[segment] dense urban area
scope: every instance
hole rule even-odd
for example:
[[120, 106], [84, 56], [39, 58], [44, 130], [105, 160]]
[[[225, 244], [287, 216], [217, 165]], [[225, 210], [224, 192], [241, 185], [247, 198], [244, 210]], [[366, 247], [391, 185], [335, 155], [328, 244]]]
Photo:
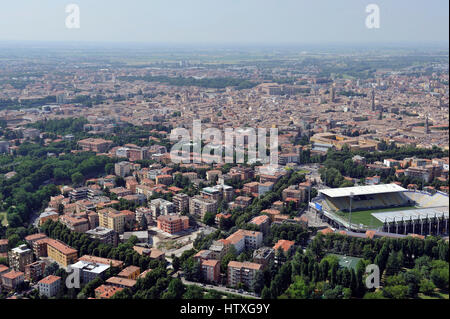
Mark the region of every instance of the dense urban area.
[[[149, 48], [138, 50], [120, 49], [13, 48], [5, 46], [0, 51], [0, 299], [218, 299], [237, 298], [260, 299], [449, 299], [449, 97], [448, 48], [354, 50], [285, 48], [275, 49], [181, 49]], [[177, 127], [192, 131], [194, 120], [200, 120], [202, 128], [235, 129], [236, 136], [246, 134], [246, 128], [278, 128], [278, 165], [272, 166], [259, 161], [202, 163], [188, 140], [190, 163], [175, 163], [171, 157], [171, 131]], [[380, 269], [379, 287], [367, 286], [368, 266], [374, 264]], [[203, 135], [200, 147], [206, 148], [212, 137]], [[243, 138], [246, 150], [251, 140]]]

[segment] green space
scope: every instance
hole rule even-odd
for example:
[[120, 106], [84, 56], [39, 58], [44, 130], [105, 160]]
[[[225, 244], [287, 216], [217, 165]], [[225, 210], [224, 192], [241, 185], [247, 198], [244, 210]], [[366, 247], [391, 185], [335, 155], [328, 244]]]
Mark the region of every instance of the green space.
[[436, 291], [429, 295], [428, 295], [421, 293], [418, 294], [418, 297], [421, 299], [444, 299], [448, 300], [449, 299], [449, 295], [447, 291], [447, 293], [445, 293], [441, 291]]
[[[368, 226], [373, 226], [378, 227], [384, 224], [371, 215], [373, 213], [386, 212], [403, 210], [416, 209], [416, 206], [403, 206], [405, 207], [400, 207], [381, 209], [370, 210], [356, 211], [352, 212], [351, 222], [355, 224], [362, 224]], [[347, 212], [338, 211], [335, 214], [343, 218], [348, 219], [350, 214]]]
[[330, 254], [328, 255], [335, 256], [339, 259], [339, 266], [355, 270], [356, 272], [358, 262], [363, 258], [361, 258], [353, 257], [344, 255], [334, 254]]
[[8, 225], [7, 218], [7, 213], [5, 212], [0, 212], [0, 225], [6, 226]]

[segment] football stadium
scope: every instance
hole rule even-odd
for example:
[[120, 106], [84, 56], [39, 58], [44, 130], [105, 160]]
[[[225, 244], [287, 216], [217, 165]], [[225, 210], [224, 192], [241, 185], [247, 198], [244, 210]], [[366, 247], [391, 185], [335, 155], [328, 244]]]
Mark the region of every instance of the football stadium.
[[370, 229], [395, 234], [403, 234], [434, 235], [443, 236], [448, 235], [449, 203], [449, 198], [447, 194], [437, 191], [430, 193], [423, 191], [406, 189], [396, 184], [380, 184], [382, 185], [360, 186], [319, 190], [318, 196], [311, 200], [310, 206], [322, 219], [333, 227], [359, 232], [364, 232]]

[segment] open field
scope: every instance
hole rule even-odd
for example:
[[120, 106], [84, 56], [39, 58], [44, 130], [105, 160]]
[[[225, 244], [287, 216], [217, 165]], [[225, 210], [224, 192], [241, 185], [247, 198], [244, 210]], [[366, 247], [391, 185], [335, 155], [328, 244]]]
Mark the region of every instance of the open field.
[[[416, 206], [411, 206], [407, 207], [401, 207], [381, 209], [372, 210], [356, 211], [352, 213], [351, 219], [352, 223], [362, 224], [367, 226], [371, 226], [378, 227], [383, 225], [382, 223], [371, 215], [373, 213], [386, 212], [402, 210], [416, 209]], [[340, 211], [335, 214], [341, 217], [347, 219], [349, 218], [349, 213]]]

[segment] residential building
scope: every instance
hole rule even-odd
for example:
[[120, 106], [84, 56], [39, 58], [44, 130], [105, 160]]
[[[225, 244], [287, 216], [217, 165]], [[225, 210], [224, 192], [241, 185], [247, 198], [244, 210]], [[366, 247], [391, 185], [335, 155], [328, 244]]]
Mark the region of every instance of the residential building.
[[131, 163], [126, 161], [121, 161], [123, 162], [116, 163], [114, 167], [114, 169], [115, 175], [123, 177], [125, 177], [129, 175], [131, 171]]
[[204, 215], [209, 212], [215, 214], [217, 211], [217, 201], [212, 199], [206, 199], [199, 195], [197, 195], [191, 198], [190, 199], [189, 208], [190, 214], [198, 217], [202, 219], [203, 219]]
[[159, 198], [150, 201], [149, 207], [152, 213], [152, 217], [155, 221], [160, 215], [167, 215], [173, 213], [175, 210], [175, 205], [171, 202], [161, 198]]
[[24, 282], [24, 273], [19, 271], [12, 270], [12, 271], [2, 274], [1, 277], [2, 286], [7, 290], [15, 290], [18, 286]]
[[106, 244], [110, 244], [114, 246], [114, 247], [117, 246], [118, 241], [117, 237], [118, 237], [116, 232], [112, 229], [101, 227], [99, 226], [86, 232], [90, 237], [94, 239], [98, 239], [101, 243]]
[[62, 215], [64, 216], [60, 216], [59, 221], [70, 229], [71, 231], [84, 233], [89, 230], [89, 220], [86, 218], [80, 216]]
[[111, 259], [105, 258], [89, 255], [84, 255], [77, 260], [79, 260], [93, 263], [109, 265], [112, 267], [119, 268], [117, 269], [122, 269], [124, 264], [122, 261], [118, 260]]
[[240, 283], [244, 284], [246, 288], [253, 289], [254, 281], [258, 272], [262, 270], [262, 265], [260, 264], [248, 262], [243, 262], [231, 261], [228, 263], [227, 280], [227, 285], [231, 287], [236, 287]]
[[71, 265], [71, 269], [78, 269], [79, 276], [80, 282], [86, 284], [93, 280], [97, 278], [103, 278], [106, 271], [110, 268], [110, 264], [105, 264], [79, 260], [79, 261]]
[[117, 277], [111, 277], [105, 281], [109, 285], [116, 286], [114, 287], [124, 288], [133, 289], [136, 284], [137, 281], [132, 279]]
[[99, 138], [89, 138], [78, 141], [78, 145], [82, 148], [83, 151], [91, 151], [95, 152], [104, 153], [108, 150], [109, 146], [114, 142], [107, 140], [106, 140]]
[[122, 290], [123, 290], [123, 288], [107, 285], [102, 284], [102, 285], [96, 288], [95, 291], [95, 298], [98, 299], [110, 299], [116, 293]]
[[26, 280], [35, 282], [42, 278], [44, 274], [45, 268], [45, 263], [42, 259], [38, 261], [34, 262], [25, 266], [25, 269], [24, 276]]
[[66, 268], [69, 264], [73, 264], [77, 258], [77, 250], [59, 241], [53, 239], [47, 238], [40, 241], [47, 241], [47, 255], [61, 266]]
[[274, 260], [275, 252], [273, 248], [267, 247], [260, 247], [253, 252], [253, 262], [260, 264], [264, 267], [263, 268], [267, 266], [270, 262]]
[[32, 263], [33, 261], [33, 251], [27, 247], [28, 246], [24, 244], [14, 248], [9, 252], [8, 257], [9, 264], [11, 268], [17, 271], [21, 271], [21, 272], [25, 271], [25, 266]]
[[98, 212], [99, 218], [99, 226], [105, 228], [111, 229], [115, 231], [116, 233], [121, 234], [124, 232], [125, 222], [125, 214], [122, 213], [114, 209], [109, 207], [101, 210]]
[[73, 189], [73, 190], [69, 192], [69, 198], [70, 198], [72, 202], [76, 202], [85, 199], [89, 198], [88, 197], [89, 188], [87, 187], [78, 187], [80, 188]]
[[189, 218], [186, 216], [180, 216], [173, 214], [168, 214], [170, 215], [165, 215], [157, 217], [157, 227], [163, 231], [168, 233], [170, 234], [174, 234], [189, 228]]
[[40, 295], [44, 295], [48, 297], [48, 298], [55, 297], [58, 293], [60, 291], [61, 285], [61, 277], [52, 275], [50, 275], [40, 280], [38, 284], [39, 290]]
[[262, 232], [240, 229], [225, 239], [234, 246], [238, 254], [239, 254], [246, 249], [255, 249], [259, 248], [262, 244], [263, 238], [263, 234]]
[[122, 270], [117, 276], [120, 277], [124, 278], [137, 280], [140, 274], [140, 268], [136, 266], [130, 265]]
[[172, 199], [173, 203], [175, 207], [175, 212], [177, 213], [181, 213], [185, 212], [189, 210], [189, 197], [187, 194], [181, 193], [177, 193], [179, 194], [174, 195]]
[[270, 220], [269, 216], [265, 215], [258, 215], [260, 216], [255, 216], [255, 217], [251, 219], [249, 223], [255, 225], [259, 227], [259, 229], [263, 234], [264, 235], [268, 233], [270, 226]]
[[216, 260], [210, 259], [208, 260], [202, 260], [201, 263], [201, 267], [204, 280], [208, 282], [218, 282], [220, 277], [220, 264], [219, 260]]

